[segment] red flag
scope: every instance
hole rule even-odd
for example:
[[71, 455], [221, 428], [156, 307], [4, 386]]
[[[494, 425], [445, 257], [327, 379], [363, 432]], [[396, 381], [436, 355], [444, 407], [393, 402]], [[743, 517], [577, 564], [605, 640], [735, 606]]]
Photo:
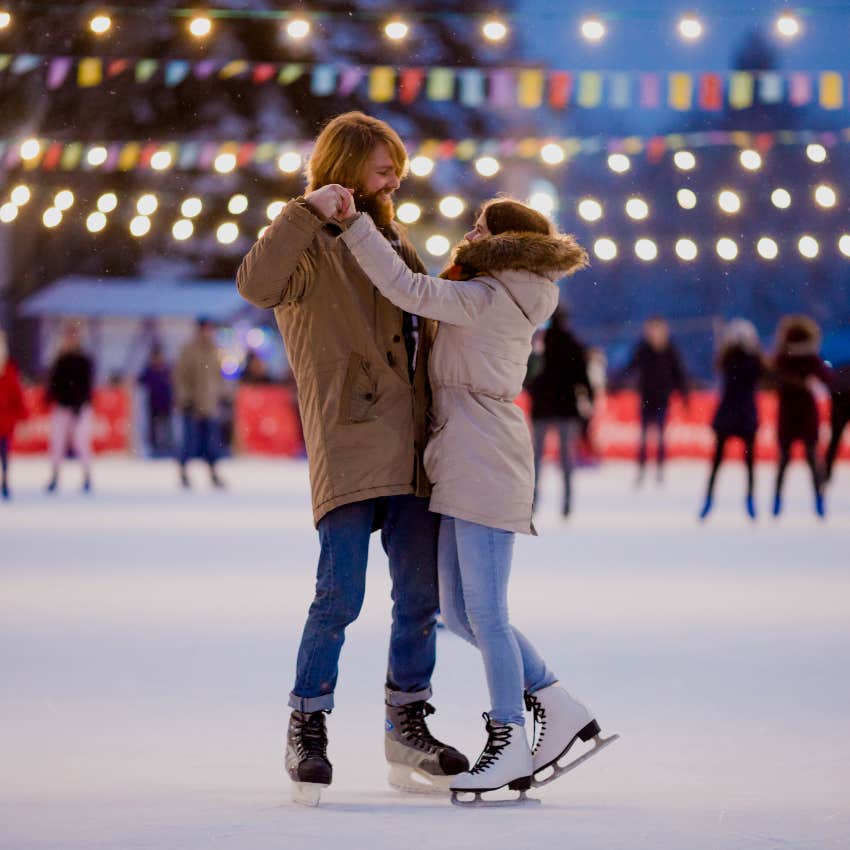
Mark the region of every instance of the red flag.
[[699, 103], [702, 108], [706, 110], [721, 110], [723, 103], [723, 81], [721, 75], [716, 73], [705, 73], [700, 76], [699, 85]]
[[257, 144], [253, 142], [245, 142], [239, 146], [237, 153], [237, 163], [240, 168], [250, 164], [257, 146]]
[[663, 136], [654, 136], [649, 139], [646, 144], [646, 153], [648, 161], [655, 163], [659, 162], [663, 157], [666, 151], [666, 142]]
[[569, 103], [572, 94], [573, 84], [573, 78], [571, 72], [558, 71], [550, 72], [549, 79], [549, 86], [548, 99], [550, 107], [562, 109], [566, 107]]
[[399, 99], [402, 104], [409, 104], [414, 102], [420, 94], [425, 78], [425, 71], [421, 68], [406, 68], [401, 71], [399, 81]]
[[270, 63], [258, 63], [254, 68], [252, 78], [254, 84], [261, 84], [270, 80], [277, 72], [277, 66]]
[[49, 171], [54, 170], [58, 167], [63, 151], [63, 147], [62, 143], [54, 142], [50, 146], [46, 152], [42, 161], [42, 169]]
[[107, 77], [115, 77], [127, 70], [130, 64], [128, 60], [122, 59], [118, 59], [109, 62], [107, 66]]

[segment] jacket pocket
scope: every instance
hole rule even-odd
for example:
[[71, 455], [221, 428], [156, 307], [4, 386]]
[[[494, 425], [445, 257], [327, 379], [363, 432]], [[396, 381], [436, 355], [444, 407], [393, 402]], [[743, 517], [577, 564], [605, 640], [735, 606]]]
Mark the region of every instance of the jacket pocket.
[[376, 408], [378, 398], [376, 381], [372, 374], [371, 364], [359, 354], [351, 353], [342, 393], [342, 402], [340, 408], [340, 424], [346, 424], [373, 421], [379, 417]]

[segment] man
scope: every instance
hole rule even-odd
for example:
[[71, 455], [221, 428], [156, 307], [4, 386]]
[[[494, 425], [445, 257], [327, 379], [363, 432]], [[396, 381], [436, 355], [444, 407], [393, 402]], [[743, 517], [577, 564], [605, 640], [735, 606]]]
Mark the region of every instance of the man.
[[138, 379], [138, 383], [146, 389], [148, 421], [148, 439], [150, 452], [153, 457], [171, 456], [172, 450], [172, 425], [173, 385], [171, 371], [162, 348], [158, 343], [152, 347], [147, 364]]
[[208, 318], [198, 318], [195, 336], [181, 350], [174, 372], [177, 405], [182, 414], [183, 436], [179, 458], [180, 482], [185, 489], [190, 486], [187, 470], [188, 459], [193, 456], [199, 456], [208, 464], [212, 486], [222, 488], [224, 484], [217, 472], [216, 466], [219, 456], [219, 437], [218, 421], [224, 390], [224, 384], [215, 337], [215, 326]]
[[332, 710], [345, 628], [357, 618], [362, 604], [370, 533], [380, 527], [393, 583], [393, 611], [386, 686], [386, 751], [392, 785], [408, 790], [427, 785], [448, 788], [448, 777], [469, 769], [466, 757], [433, 737], [426, 726], [436, 646], [438, 516], [428, 512], [429, 486], [422, 467], [428, 401], [427, 358], [434, 325], [423, 321], [416, 336], [416, 318], [404, 313], [379, 294], [338, 239], [339, 193], [329, 184], [340, 184], [353, 190], [357, 208], [368, 213], [411, 269], [424, 272], [424, 266], [394, 219], [393, 195], [407, 171], [407, 155], [400, 138], [386, 123], [355, 111], [336, 117], [320, 134], [309, 163], [307, 194], [290, 202], [244, 259], [237, 276], [240, 294], [257, 306], [274, 309], [296, 380], [309, 464], [314, 516], [321, 544], [316, 591], [299, 647], [295, 685], [288, 701], [292, 710], [287, 739], [286, 763], [297, 801], [314, 805], [332, 777], [324, 715]]

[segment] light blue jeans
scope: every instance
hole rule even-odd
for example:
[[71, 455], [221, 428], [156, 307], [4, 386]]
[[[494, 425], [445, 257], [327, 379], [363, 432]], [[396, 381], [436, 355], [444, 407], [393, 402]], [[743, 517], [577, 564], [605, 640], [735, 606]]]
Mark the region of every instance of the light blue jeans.
[[529, 641], [508, 620], [507, 591], [515, 534], [443, 515], [439, 535], [438, 565], [441, 615], [447, 628], [481, 650], [491, 701], [491, 718], [498, 722], [524, 725], [525, 718], [523, 688], [531, 693], [554, 683], [557, 679]]

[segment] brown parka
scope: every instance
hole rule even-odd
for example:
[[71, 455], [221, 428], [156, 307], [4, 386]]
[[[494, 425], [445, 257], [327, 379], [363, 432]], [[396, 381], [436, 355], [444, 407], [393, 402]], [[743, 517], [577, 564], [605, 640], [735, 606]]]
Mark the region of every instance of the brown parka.
[[[240, 294], [258, 307], [273, 308], [297, 384], [299, 404], [309, 464], [314, 522], [338, 506], [377, 497], [408, 494], [429, 495], [430, 489], [422, 463], [429, 398], [427, 359], [436, 323], [421, 321], [414, 379], [410, 382], [407, 353], [402, 330], [403, 312], [378, 292], [339, 237], [340, 227], [316, 215], [302, 197], [289, 202], [243, 260], [236, 277]], [[418, 272], [426, 271], [411, 244], [398, 226], [394, 225], [401, 244], [400, 253], [407, 266]]]

